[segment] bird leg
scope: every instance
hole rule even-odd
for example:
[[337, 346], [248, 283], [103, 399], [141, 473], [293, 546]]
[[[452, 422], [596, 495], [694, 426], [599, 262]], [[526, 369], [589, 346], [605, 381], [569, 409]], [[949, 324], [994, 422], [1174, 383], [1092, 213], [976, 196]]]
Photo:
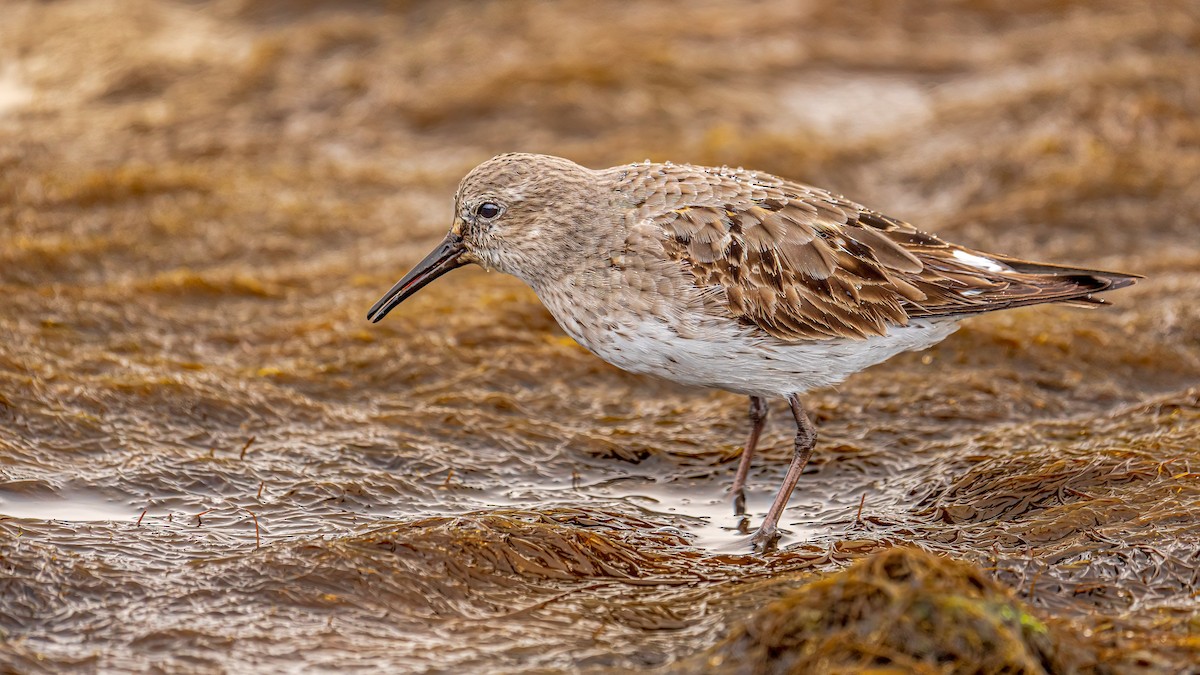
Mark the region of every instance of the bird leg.
[[797, 431], [793, 456], [780, 488], [762, 524], [752, 537], [751, 543], [754, 548], [765, 552], [778, 538], [777, 528], [778, 522], [811, 455], [816, 441], [816, 431], [797, 396], [794, 394], [787, 397], [797, 425]]
[[745, 498], [744, 489], [752, 459], [768, 414], [768, 405], [765, 398], [757, 396], [750, 396], [749, 417], [751, 424], [751, 429], [738, 465], [731, 491], [733, 498], [735, 515], [740, 516], [745, 515]]

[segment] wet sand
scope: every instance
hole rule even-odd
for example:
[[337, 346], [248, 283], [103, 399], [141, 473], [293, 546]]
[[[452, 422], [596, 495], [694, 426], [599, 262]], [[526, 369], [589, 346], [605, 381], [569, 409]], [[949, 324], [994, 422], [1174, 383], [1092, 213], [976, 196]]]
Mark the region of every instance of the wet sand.
[[[0, 671], [276, 671], [302, 667], [430, 672], [574, 672], [661, 668], [676, 672], [814, 672], [875, 667], [930, 673], [975, 666], [986, 672], [1185, 672], [1200, 656], [1200, 97], [1200, 12], [1194, 3], [1046, 2], [564, 3], [11, 1], [0, 3], [0, 526]], [[365, 310], [445, 233], [456, 181], [476, 163], [504, 151], [550, 152], [596, 167], [646, 159], [751, 167], [829, 188], [957, 242], [1016, 256], [1146, 275], [1095, 312], [1047, 305], [973, 318], [937, 348], [900, 357], [806, 398], [821, 438], [785, 518], [780, 552], [750, 555], [726, 495], [746, 428], [745, 399], [622, 373], [573, 344], [518, 281], [472, 268], [452, 273], [373, 326]], [[776, 403], [749, 485], [752, 525], [765, 513], [789, 458], [791, 423]]]

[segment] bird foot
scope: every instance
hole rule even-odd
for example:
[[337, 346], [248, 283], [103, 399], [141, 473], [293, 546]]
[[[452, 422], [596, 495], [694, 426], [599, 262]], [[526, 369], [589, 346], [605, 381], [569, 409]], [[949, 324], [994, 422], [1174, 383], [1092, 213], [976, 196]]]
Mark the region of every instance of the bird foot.
[[774, 528], [766, 530], [760, 527], [750, 539], [751, 547], [754, 552], [765, 553], [775, 550], [780, 535], [778, 531]]
[[742, 516], [746, 515], [746, 501], [744, 489], [735, 489], [732, 494], [733, 498], [734, 514], [736, 516]]

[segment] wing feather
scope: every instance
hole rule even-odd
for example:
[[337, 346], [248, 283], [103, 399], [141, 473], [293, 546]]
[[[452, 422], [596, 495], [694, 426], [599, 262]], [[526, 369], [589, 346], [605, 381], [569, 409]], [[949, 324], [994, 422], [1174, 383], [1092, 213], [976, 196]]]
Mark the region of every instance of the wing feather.
[[905, 223], [819, 189], [747, 172], [674, 166], [674, 173], [655, 173], [655, 182], [677, 180], [682, 186], [672, 190], [671, 209], [652, 209], [643, 201], [641, 213], [660, 229], [667, 256], [686, 265], [708, 301], [721, 304], [736, 318], [787, 341], [884, 335], [890, 327], [905, 325], [913, 318], [969, 314], [1044, 302], [1098, 303], [1091, 294], [1132, 284], [1136, 276], [1034, 263], [954, 245]]

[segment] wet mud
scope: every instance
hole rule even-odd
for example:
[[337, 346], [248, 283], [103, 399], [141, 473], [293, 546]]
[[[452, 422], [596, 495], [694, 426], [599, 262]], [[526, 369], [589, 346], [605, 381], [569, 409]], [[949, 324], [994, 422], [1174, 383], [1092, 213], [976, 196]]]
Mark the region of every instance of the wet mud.
[[[0, 670], [221, 672], [374, 669], [414, 672], [847, 672], [1188, 672], [1200, 656], [1200, 14], [1192, 2], [818, 2], [690, 3], [180, 2], [0, 2]], [[785, 517], [780, 551], [753, 555], [742, 531], [762, 518], [787, 464], [792, 426], [776, 402], [748, 486], [749, 523], [739, 522], [726, 495], [746, 429], [746, 400], [619, 372], [572, 343], [519, 281], [467, 268], [432, 284], [377, 326], [363, 319], [370, 304], [443, 236], [456, 181], [480, 160], [509, 150], [556, 153], [595, 167], [645, 159], [744, 166], [827, 187], [963, 244], [1023, 257], [1146, 275], [1095, 312], [1045, 305], [973, 318], [937, 348], [900, 357], [805, 398], [821, 437]]]

